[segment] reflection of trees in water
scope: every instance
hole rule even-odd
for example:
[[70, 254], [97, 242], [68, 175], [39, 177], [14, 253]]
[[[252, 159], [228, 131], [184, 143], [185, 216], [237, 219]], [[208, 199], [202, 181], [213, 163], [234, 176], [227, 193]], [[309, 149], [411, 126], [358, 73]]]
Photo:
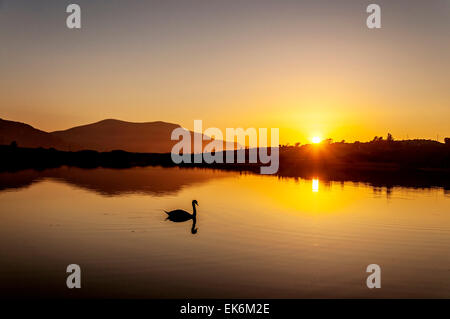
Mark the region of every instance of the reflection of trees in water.
[[449, 173], [438, 171], [422, 171], [418, 170], [414, 171], [401, 170], [393, 171], [369, 170], [346, 169], [323, 167], [313, 167], [306, 165], [303, 167], [298, 167], [295, 169], [280, 169], [278, 176], [280, 180], [294, 178], [296, 181], [301, 179], [306, 180], [319, 179], [321, 183], [325, 188], [329, 186], [329, 181], [336, 182], [341, 182], [342, 188], [345, 182], [351, 182], [356, 186], [361, 183], [377, 188], [407, 187], [410, 188], [428, 188], [441, 187], [450, 191], [450, 182]]
[[[64, 167], [39, 171], [30, 169], [14, 172], [0, 172], [0, 190], [15, 189], [27, 187], [34, 183], [47, 179], [60, 181], [105, 195], [111, 196], [132, 193], [139, 193], [160, 196], [177, 192], [186, 186], [206, 182], [210, 180], [240, 174], [254, 174], [249, 172], [239, 172], [226, 170], [195, 168], [180, 168], [176, 167], [168, 168], [149, 166], [124, 169], [101, 168], [89, 169], [70, 167]], [[345, 182], [352, 182], [356, 187], [360, 183], [372, 186], [375, 194], [386, 190], [386, 196], [390, 196], [393, 187], [429, 188], [434, 187], [442, 187], [448, 196], [450, 189], [450, 180], [447, 175], [440, 172], [409, 172], [395, 171], [391, 172], [347, 170], [338, 170], [314, 167], [312, 169], [306, 167], [293, 170], [281, 170], [276, 178], [280, 180], [288, 179], [301, 180], [311, 180], [315, 178], [320, 180], [320, 187], [326, 189], [330, 187], [331, 181], [340, 183], [343, 188]]]

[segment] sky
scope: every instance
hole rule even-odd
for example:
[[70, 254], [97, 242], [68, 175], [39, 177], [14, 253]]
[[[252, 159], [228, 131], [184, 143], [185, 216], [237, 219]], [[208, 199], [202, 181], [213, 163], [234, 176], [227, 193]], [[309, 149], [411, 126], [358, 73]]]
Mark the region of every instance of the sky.
[[[204, 127], [280, 128], [280, 143], [308, 143], [313, 136], [350, 141], [365, 141], [391, 132], [395, 138], [443, 138], [450, 135], [450, 0], [383, 0], [360, 1], [338, 0], [226, 0], [162, 0], [156, 1], [126, 0], [0, 0], [0, 118], [24, 122], [47, 131], [58, 130], [111, 118], [137, 122], [162, 120], [193, 129], [194, 120], [201, 119]], [[66, 28], [66, 8], [72, 2], [81, 6], [82, 27], [79, 31]], [[382, 29], [368, 29], [366, 25], [366, 8], [371, 2], [381, 5]]]

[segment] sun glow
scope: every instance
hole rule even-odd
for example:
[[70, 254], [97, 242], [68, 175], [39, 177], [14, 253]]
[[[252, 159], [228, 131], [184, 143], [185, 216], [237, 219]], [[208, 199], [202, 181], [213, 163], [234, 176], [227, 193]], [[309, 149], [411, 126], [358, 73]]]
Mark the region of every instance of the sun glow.
[[311, 142], [312, 140], [312, 143], [316, 144], [321, 143], [322, 140], [321, 137], [317, 136], [313, 136], [315, 137], [312, 137]]

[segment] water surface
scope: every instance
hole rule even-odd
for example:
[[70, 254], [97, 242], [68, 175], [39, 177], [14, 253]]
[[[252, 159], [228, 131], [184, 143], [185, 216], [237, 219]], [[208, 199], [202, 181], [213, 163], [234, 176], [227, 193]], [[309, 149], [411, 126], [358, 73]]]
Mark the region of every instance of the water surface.
[[[210, 170], [149, 167], [119, 170], [66, 168], [0, 174], [0, 279], [2, 296], [130, 298], [268, 298], [351, 297], [375, 298], [388, 297], [427, 297], [450, 298], [450, 196], [441, 188], [373, 187], [364, 183], [322, 181], [320, 177], [310, 180], [264, 176]], [[163, 210], [184, 209], [191, 212], [193, 198], [199, 202], [196, 234], [191, 233], [192, 222], [174, 223], [167, 221]], [[82, 288], [77, 290], [66, 289], [66, 266], [73, 263], [82, 266]], [[382, 288], [370, 290], [366, 287], [366, 266], [375, 263], [382, 267]]]

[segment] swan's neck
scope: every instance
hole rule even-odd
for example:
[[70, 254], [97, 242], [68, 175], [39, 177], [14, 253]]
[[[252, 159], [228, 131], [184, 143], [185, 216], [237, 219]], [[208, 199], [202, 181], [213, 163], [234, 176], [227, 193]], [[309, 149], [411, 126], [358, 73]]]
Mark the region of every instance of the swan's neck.
[[193, 216], [196, 216], [196, 208], [194, 203], [192, 204], [193, 208]]

